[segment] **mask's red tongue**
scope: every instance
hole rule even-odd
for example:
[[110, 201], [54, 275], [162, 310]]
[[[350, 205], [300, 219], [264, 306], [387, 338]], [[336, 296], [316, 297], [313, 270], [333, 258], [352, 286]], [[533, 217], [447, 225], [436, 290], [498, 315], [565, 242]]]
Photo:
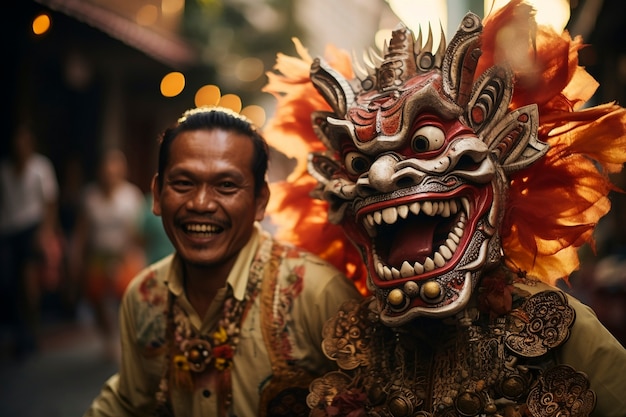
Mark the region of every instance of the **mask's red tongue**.
[[431, 256], [433, 252], [433, 242], [435, 229], [439, 223], [435, 217], [420, 217], [420, 221], [413, 221], [403, 223], [401, 228], [397, 230], [390, 243], [389, 254], [387, 261], [389, 265], [393, 266], [400, 270], [402, 264], [405, 260], [412, 264], [416, 261], [423, 262], [427, 256]]

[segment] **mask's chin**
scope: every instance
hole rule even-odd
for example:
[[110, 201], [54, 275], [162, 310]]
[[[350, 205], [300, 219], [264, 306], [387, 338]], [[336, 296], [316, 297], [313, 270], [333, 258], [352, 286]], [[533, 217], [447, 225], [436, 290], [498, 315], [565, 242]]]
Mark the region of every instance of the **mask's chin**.
[[[501, 256], [501, 248], [499, 236], [491, 224], [489, 214], [484, 213], [479, 219], [465, 219], [463, 232], [458, 225], [454, 227], [459, 235], [458, 248], [445, 262], [441, 262], [431, 270], [418, 274], [411, 274], [405, 268], [406, 277], [401, 276], [381, 279], [379, 273], [381, 255], [377, 255], [375, 245], [363, 246], [368, 249], [367, 261], [369, 273], [369, 285], [376, 297], [381, 321], [387, 326], [399, 326], [417, 317], [447, 318], [454, 315], [467, 307], [469, 301], [483, 271], [500, 262]], [[466, 213], [461, 213], [453, 220], [459, 224]]]
[[[442, 296], [439, 303], [434, 306], [425, 306], [419, 305], [411, 306], [411, 300], [407, 296], [403, 301], [406, 305], [404, 309], [400, 306], [394, 306], [389, 301], [391, 292], [376, 290], [376, 297], [378, 301], [379, 309], [379, 316], [382, 323], [390, 327], [396, 327], [404, 324], [418, 317], [439, 318], [444, 318], [453, 316], [467, 307], [473, 291], [473, 284], [478, 278], [478, 274], [467, 271], [464, 273], [460, 271], [455, 271], [453, 275], [457, 275], [457, 281], [462, 282], [461, 289], [448, 293], [453, 296], [448, 299]], [[441, 284], [435, 281], [431, 281], [425, 285], [432, 285], [431, 289], [435, 294], [440, 292]], [[406, 289], [402, 292], [406, 293]]]

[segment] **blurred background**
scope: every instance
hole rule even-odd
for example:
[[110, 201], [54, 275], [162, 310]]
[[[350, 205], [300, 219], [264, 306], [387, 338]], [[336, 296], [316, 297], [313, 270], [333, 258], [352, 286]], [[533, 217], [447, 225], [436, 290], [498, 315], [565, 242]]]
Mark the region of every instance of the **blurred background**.
[[[64, 268], [70, 268], [63, 252], [75, 235], [84, 187], [98, 180], [101, 157], [108, 148], [119, 148], [126, 157], [125, 179], [147, 195], [156, 163], [156, 141], [160, 132], [188, 108], [205, 104], [219, 104], [248, 115], [261, 127], [273, 113], [274, 98], [261, 92], [278, 52], [296, 56], [292, 38], [299, 38], [312, 56], [323, 55], [327, 43], [352, 51], [360, 51], [383, 39], [401, 19], [410, 27], [431, 22], [450, 38], [465, 13], [470, 10], [482, 16], [507, 1], [477, 0], [22, 0], [8, 0], [2, 14], [3, 66], [5, 109], [1, 114], [5, 128], [0, 144], [0, 158], [8, 157], [10, 139], [24, 122], [31, 127], [37, 151], [50, 160], [57, 178], [60, 266], [56, 273], [41, 274], [35, 305], [38, 323], [36, 347], [18, 353], [5, 313], [0, 318], [0, 410], [0, 416], [80, 416], [107, 377], [117, 369], [116, 354], [103, 349], [94, 312]], [[601, 83], [592, 103], [615, 102], [626, 104], [626, 12], [620, 0], [540, 0], [538, 17], [581, 36], [589, 45], [580, 52], [581, 64]], [[624, 344], [626, 340], [626, 204], [623, 194], [613, 193], [613, 210], [598, 227], [596, 248], [581, 248], [583, 264], [563, 288], [593, 307], [601, 320]], [[269, 179], [282, 179], [289, 170], [289, 160], [275, 153]], [[616, 184], [626, 190], [626, 178], [621, 174], [614, 178]], [[115, 317], [116, 299], [112, 297], [109, 314]], [[8, 279], [6, 271], [0, 271], [0, 284]], [[150, 240], [147, 229], [139, 246]], [[149, 204], [142, 220], [149, 221]]]

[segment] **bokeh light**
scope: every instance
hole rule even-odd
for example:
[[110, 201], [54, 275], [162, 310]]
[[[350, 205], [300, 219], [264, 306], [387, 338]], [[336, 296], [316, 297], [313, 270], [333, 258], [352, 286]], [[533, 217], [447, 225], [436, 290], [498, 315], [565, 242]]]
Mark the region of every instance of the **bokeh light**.
[[256, 105], [248, 105], [241, 110], [240, 114], [241, 114], [251, 120], [257, 127], [261, 127], [265, 124], [266, 120], [266, 113], [263, 107]]
[[194, 98], [194, 103], [196, 107], [209, 106], [214, 106], [218, 104], [220, 100], [221, 96], [221, 92], [219, 87], [215, 85], [205, 85], [200, 88], [197, 91]]
[[160, 86], [161, 94], [166, 97], [174, 97], [181, 93], [185, 86], [185, 78], [183, 74], [179, 72], [170, 72], [163, 77]]
[[184, 0], [162, 0], [161, 5], [161, 12], [164, 14], [176, 14], [180, 12], [184, 9]]
[[235, 112], [239, 113], [242, 109], [242, 105], [241, 98], [234, 94], [227, 94], [222, 96], [218, 104], [223, 107], [228, 108]]
[[33, 21], [32, 26], [33, 33], [36, 35], [41, 35], [48, 31], [51, 25], [50, 17], [46, 14], [41, 14], [36, 17]]
[[159, 17], [159, 11], [156, 6], [151, 4], [147, 4], [142, 6], [137, 12], [135, 18], [136, 21], [139, 25], [146, 26], [154, 25], [157, 21]]
[[235, 75], [238, 80], [245, 82], [251, 82], [256, 80], [263, 75], [264, 71], [264, 65], [261, 59], [252, 57], [242, 59], [236, 64], [235, 69]]

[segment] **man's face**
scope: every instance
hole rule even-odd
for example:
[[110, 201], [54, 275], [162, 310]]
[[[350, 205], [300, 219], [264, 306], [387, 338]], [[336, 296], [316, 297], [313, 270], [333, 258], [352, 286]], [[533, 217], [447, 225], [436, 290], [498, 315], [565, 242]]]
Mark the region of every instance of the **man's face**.
[[173, 142], [170, 149], [169, 163], [164, 169], [161, 190], [153, 180], [153, 193], [154, 197], [153, 212], [162, 217], [164, 229], [184, 262], [196, 266], [215, 266], [234, 261], [238, 253], [250, 238], [255, 220], [259, 221], [263, 219], [269, 193], [266, 186], [257, 198], [254, 192], [254, 176], [252, 171], [253, 143], [247, 136], [219, 129], [182, 132]]

